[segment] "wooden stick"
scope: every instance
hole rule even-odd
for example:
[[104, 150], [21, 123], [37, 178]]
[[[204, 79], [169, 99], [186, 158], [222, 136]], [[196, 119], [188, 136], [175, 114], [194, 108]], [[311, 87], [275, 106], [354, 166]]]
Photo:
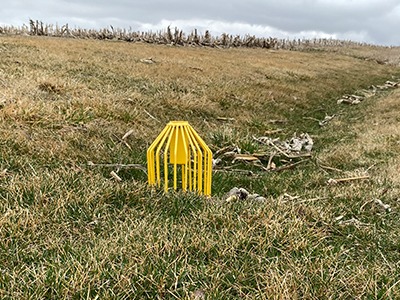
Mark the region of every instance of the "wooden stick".
[[274, 157], [276, 154], [276, 152], [272, 152], [269, 158], [267, 166], [268, 171], [269, 170], [273, 169], [271, 168], [272, 164], [272, 161]]
[[248, 154], [235, 154], [233, 161], [232, 161], [233, 163], [237, 161], [237, 160], [240, 161], [258, 161], [260, 160], [256, 157], [252, 155]]
[[272, 142], [268, 142], [267, 144], [273, 146], [275, 149], [286, 157], [290, 159], [305, 157], [311, 157], [312, 155], [311, 153], [307, 153], [295, 155], [291, 155], [286, 153], [277, 146]]
[[281, 129], [275, 129], [277, 130], [272, 130], [266, 131], [265, 130], [264, 135], [270, 135], [282, 132], [285, 130]]
[[122, 139], [117, 136], [114, 134], [112, 135], [116, 138], [122, 143], [126, 146], [128, 146], [126, 147], [130, 150], [132, 150], [132, 149], [129, 144], [125, 141], [126, 140], [122, 138]]
[[134, 130], [132, 129], [130, 130], [124, 134], [124, 135], [121, 139], [123, 140], [127, 139], [130, 135], [134, 133]]
[[145, 108], [144, 111], [149, 117], [158, 122], [160, 122], [157, 118], [152, 115], [151, 115]]
[[342, 170], [335, 168], [327, 166], [320, 164], [317, 165], [323, 169], [325, 169], [338, 172], [343, 172]]
[[122, 182], [122, 179], [115, 173], [117, 172], [111, 171], [110, 174], [116, 181], [121, 182]]
[[319, 122], [321, 120], [311, 117], [303, 117], [303, 119], [307, 120], [311, 120]]
[[198, 67], [194, 67], [190, 66], [187, 68], [200, 71], [203, 71], [203, 68]]
[[325, 200], [330, 198], [326, 197], [315, 197], [317, 198], [306, 199], [296, 202], [296, 204], [306, 203], [308, 202], [312, 202], [320, 200]]
[[368, 175], [364, 175], [366, 176], [349, 177], [347, 178], [338, 178], [336, 179], [330, 178], [327, 183], [330, 184], [335, 184], [343, 182], [348, 182], [358, 180], [368, 179], [371, 177]]
[[233, 151], [239, 148], [236, 146], [227, 146], [225, 147], [220, 149], [214, 153], [214, 157], [216, 157], [220, 154], [222, 153], [224, 154], [229, 151], [230, 152], [238, 153]]
[[217, 120], [224, 121], [235, 121], [235, 118], [223, 117], [217, 117]]
[[225, 168], [221, 169], [215, 169], [212, 171], [217, 172], [221, 172], [226, 173], [233, 172], [242, 173], [249, 176], [256, 176], [257, 174], [250, 170], [235, 169], [229, 168]]
[[138, 169], [143, 171], [147, 174], [147, 170], [143, 165], [139, 164], [101, 164], [96, 164], [90, 161], [87, 162], [88, 166], [93, 167], [104, 167], [119, 168], [117, 169], [123, 168], [127, 168]]
[[303, 160], [296, 162], [292, 164], [285, 165], [274, 169], [270, 171], [276, 172], [285, 170], [290, 169], [306, 161], [307, 160]]

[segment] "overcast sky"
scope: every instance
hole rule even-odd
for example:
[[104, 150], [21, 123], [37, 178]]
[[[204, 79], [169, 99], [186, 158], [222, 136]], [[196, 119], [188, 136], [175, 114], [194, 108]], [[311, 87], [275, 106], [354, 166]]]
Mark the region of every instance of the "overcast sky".
[[7, 0], [0, 5], [0, 25], [10, 25], [21, 26], [29, 23], [29, 19], [39, 20], [45, 23], [63, 25], [68, 23], [71, 28], [77, 27], [91, 29], [108, 27], [132, 29], [134, 31], [152, 31], [165, 30], [168, 26], [177, 27], [185, 32], [189, 33], [196, 27], [202, 34], [207, 28], [213, 36], [218, 36], [223, 33], [244, 35], [249, 34], [261, 37], [296, 38], [311, 38], [318, 37], [344, 39], [383, 45], [395, 45], [400, 46], [400, 0], [205, 0], [199, 1], [183, 0], [26, 0]]

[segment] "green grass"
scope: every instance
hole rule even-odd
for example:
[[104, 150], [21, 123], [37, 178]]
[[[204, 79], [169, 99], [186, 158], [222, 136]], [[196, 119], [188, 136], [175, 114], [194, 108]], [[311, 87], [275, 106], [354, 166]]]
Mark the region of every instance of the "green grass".
[[[344, 94], [400, 77], [400, 69], [394, 65], [385, 65], [356, 57], [391, 57], [396, 49], [354, 48], [312, 52], [268, 51], [257, 49], [211, 49], [174, 47], [102, 41], [1, 36], [0, 83], [3, 89], [0, 98], [5, 104], [0, 110], [0, 172], [0, 209], [0, 297], [6, 299], [195, 299], [194, 293], [203, 293], [206, 299], [396, 299], [400, 297], [398, 200], [400, 193], [399, 166], [398, 91], [381, 92], [357, 106], [338, 105], [336, 101]], [[146, 149], [169, 120], [186, 118], [215, 152], [223, 147], [237, 145], [246, 154], [269, 150], [252, 139], [272, 130], [282, 129], [272, 136], [283, 140], [304, 132], [310, 133], [315, 142], [312, 157], [292, 169], [267, 172], [251, 165], [239, 164], [235, 167], [252, 173], [213, 172], [212, 198], [180, 191], [165, 194], [161, 189], [148, 187], [145, 172], [136, 169], [95, 166], [88, 164], [146, 164]], [[265, 196], [266, 202], [239, 201], [226, 202], [223, 197], [234, 185]], [[328, 178], [347, 178], [366, 174], [371, 177], [367, 180], [356, 180], [334, 185], [327, 185]], [[315, 119], [321, 120], [327, 115], [338, 114], [326, 127], [320, 127]], [[378, 199], [391, 206], [391, 211], [383, 211], [373, 200]], [[150, 66], [139, 61], [152, 56], [157, 63]], [[113, 180], [110, 171], [116, 171], [123, 182]], [[130, 130], [134, 131], [123, 143], [120, 138]], [[218, 117], [234, 118], [225, 122]]]

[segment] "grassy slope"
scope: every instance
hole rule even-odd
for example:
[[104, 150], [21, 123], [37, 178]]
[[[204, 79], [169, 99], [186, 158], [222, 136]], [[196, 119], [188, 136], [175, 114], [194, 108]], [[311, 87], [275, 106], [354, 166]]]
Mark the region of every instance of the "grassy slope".
[[[294, 52], [242, 49], [222, 50], [203, 48], [188, 48], [83, 40], [17, 37], [0, 37], [1, 134], [0, 167], [8, 170], [0, 180], [0, 239], [0, 296], [14, 298], [96, 298], [190, 298], [195, 291], [203, 291], [209, 299], [262, 298], [400, 298], [398, 266], [399, 257], [397, 200], [399, 196], [399, 145], [397, 92], [380, 94], [356, 107], [337, 106], [336, 101], [341, 95], [400, 76], [398, 66], [377, 64], [374, 60], [395, 59], [399, 49], [337, 49], [333, 51]], [[186, 119], [192, 124], [213, 150], [235, 143], [245, 151], [257, 148], [250, 139], [269, 130], [282, 129], [281, 138], [289, 137], [295, 132], [310, 132], [316, 141], [314, 158], [299, 168], [278, 173], [266, 173], [257, 178], [218, 173], [214, 175], [212, 199], [181, 193], [167, 195], [147, 188], [145, 174], [138, 170], [120, 170], [123, 183], [113, 181], [107, 168], [89, 168], [86, 163], [145, 163], [145, 150], [170, 119]], [[268, 197], [267, 203], [224, 203], [219, 197], [234, 186], [241, 186]], [[326, 186], [327, 178], [357, 175], [368, 170], [371, 180], [335, 186]], [[327, 114], [341, 114], [330, 124], [322, 129], [311, 118], [321, 119]], [[392, 205], [392, 213], [381, 212], [371, 201], [377, 198]], [[363, 224], [341, 225], [334, 219], [339, 216], [346, 220], [355, 218]], [[127, 141], [132, 150], [119, 140], [131, 128], [134, 132]], [[337, 172], [319, 168], [319, 162], [343, 170]], [[151, 56], [156, 64], [146, 64], [140, 60]], [[220, 121], [218, 117], [236, 118], [233, 122]], [[270, 120], [285, 120], [285, 124], [276, 124]], [[300, 197], [289, 200], [285, 193]]]

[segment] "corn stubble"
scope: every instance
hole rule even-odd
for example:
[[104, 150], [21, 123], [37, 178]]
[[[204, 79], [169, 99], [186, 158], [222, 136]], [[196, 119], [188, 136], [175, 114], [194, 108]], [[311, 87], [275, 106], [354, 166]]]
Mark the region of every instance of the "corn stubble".
[[[0, 104], [0, 168], [0, 297], [5, 298], [42, 298], [73, 299], [86, 298], [145, 299], [395, 299], [400, 297], [399, 272], [399, 171], [398, 90], [383, 92], [367, 99], [357, 106], [340, 106], [335, 101], [342, 95], [400, 77], [400, 71], [394, 64], [378, 64], [375, 57], [394, 57], [396, 49], [359, 47], [315, 52], [175, 47], [107, 41], [0, 36]], [[214, 152], [224, 147], [235, 145], [250, 155], [259, 147], [252, 137], [269, 132], [283, 139], [297, 133], [309, 133], [315, 142], [312, 158], [295, 168], [280, 172], [252, 171], [253, 177], [243, 173], [214, 173], [211, 199], [194, 194], [180, 192], [167, 194], [147, 186], [145, 171], [127, 166], [145, 165], [147, 148], [169, 120], [188, 120]], [[236, 185], [266, 197], [264, 202], [238, 201], [224, 203], [223, 195]], [[352, 178], [369, 175], [368, 179], [327, 185], [328, 178]], [[334, 114], [335, 118], [322, 128], [315, 121]], [[390, 211], [384, 209], [375, 203], [390, 205]], [[151, 58], [152, 64], [141, 61]]]

